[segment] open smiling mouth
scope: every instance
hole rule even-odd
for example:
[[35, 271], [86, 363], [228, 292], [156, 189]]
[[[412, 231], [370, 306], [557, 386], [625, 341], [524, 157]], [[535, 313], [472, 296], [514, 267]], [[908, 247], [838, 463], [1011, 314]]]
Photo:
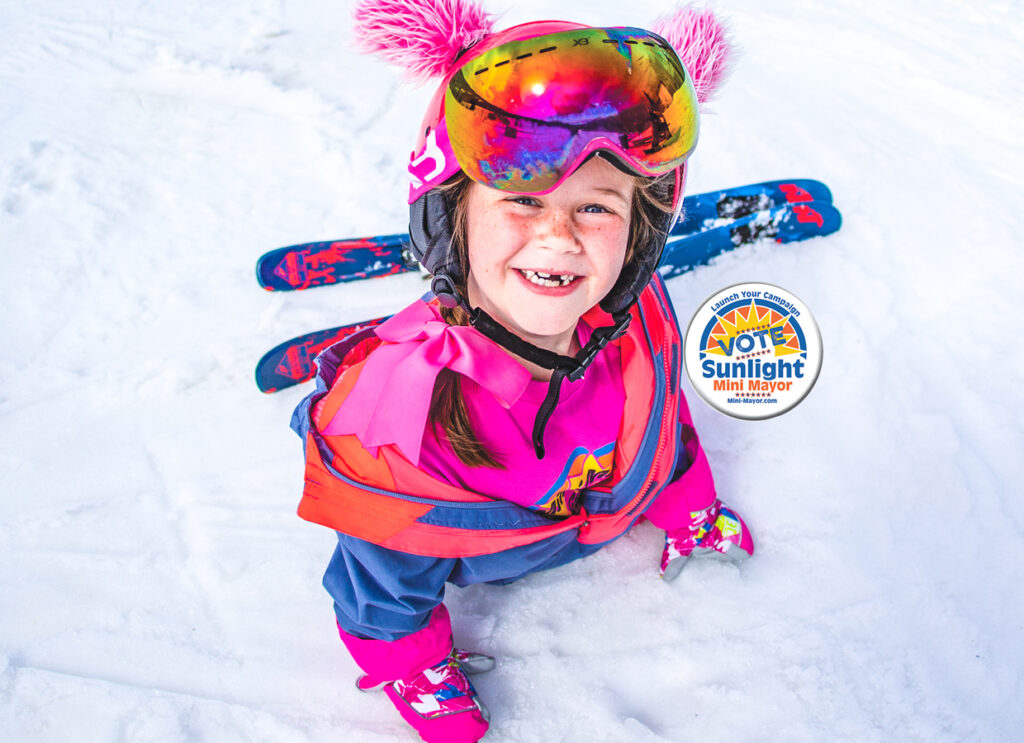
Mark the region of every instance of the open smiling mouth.
[[548, 287], [563, 287], [571, 284], [581, 277], [571, 274], [562, 274], [548, 273], [525, 269], [519, 269], [519, 272], [530, 282], [539, 286]]

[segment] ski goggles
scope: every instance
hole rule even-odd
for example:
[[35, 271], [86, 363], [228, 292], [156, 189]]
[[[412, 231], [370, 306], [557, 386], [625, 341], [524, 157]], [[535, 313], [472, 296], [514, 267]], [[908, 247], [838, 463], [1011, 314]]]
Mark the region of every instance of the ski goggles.
[[462, 66], [450, 77], [445, 94], [445, 123], [451, 148], [463, 170], [478, 183], [508, 192], [542, 194], [553, 190], [593, 151], [606, 150], [616, 154], [627, 168], [648, 176], [657, 176], [676, 170], [694, 150], [698, 134], [698, 104], [693, 83], [674, 49], [663, 38], [641, 28], [584, 28], [508, 42], [485, 51]]

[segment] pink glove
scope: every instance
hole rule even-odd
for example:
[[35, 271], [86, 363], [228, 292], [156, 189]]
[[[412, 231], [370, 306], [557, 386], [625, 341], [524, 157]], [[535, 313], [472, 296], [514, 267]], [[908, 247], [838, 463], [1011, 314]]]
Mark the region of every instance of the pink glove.
[[663, 578], [669, 580], [675, 579], [690, 557], [712, 558], [733, 561], [748, 559], [754, 553], [754, 545], [748, 529], [740, 516], [716, 499], [712, 505], [705, 509], [690, 513], [692, 520], [689, 525], [666, 533], [666, 544], [661, 558], [660, 571]]

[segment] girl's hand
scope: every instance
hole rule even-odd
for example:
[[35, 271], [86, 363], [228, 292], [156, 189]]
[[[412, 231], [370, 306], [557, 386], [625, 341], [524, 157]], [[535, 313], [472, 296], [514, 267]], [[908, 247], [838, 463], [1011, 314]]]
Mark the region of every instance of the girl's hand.
[[717, 499], [710, 507], [691, 513], [692, 522], [688, 525], [666, 533], [666, 541], [660, 564], [660, 574], [666, 581], [675, 579], [689, 558], [709, 558], [735, 562], [749, 558], [754, 552], [753, 540], [748, 529], [740, 516]]

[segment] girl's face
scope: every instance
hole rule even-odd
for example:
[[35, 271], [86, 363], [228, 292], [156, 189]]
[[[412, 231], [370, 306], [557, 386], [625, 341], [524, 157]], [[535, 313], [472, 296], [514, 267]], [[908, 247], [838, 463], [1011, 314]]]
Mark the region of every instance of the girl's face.
[[592, 158], [564, 181], [555, 191], [541, 196], [513, 194], [471, 183], [466, 197], [467, 219], [466, 223], [469, 270], [467, 286], [471, 306], [482, 308], [502, 325], [530, 343], [560, 353], [568, 353], [579, 318], [598, 303], [613, 287], [623, 266], [628, 242], [634, 179], [600, 158]]

